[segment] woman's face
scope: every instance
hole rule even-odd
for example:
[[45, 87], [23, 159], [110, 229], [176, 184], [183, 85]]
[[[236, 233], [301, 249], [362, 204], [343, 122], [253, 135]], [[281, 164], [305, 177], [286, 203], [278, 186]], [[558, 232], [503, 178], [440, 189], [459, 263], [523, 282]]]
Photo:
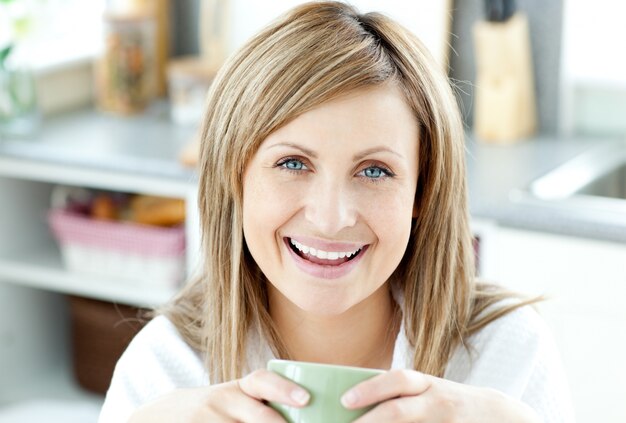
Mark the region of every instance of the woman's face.
[[269, 281], [270, 296], [275, 295], [308, 312], [329, 315], [340, 314], [369, 297], [383, 285], [398, 265], [404, 253], [409, 239], [417, 178], [418, 131], [416, 120], [398, 88], [390, 83], [380, 86], [363, 89], [324, 104], [296, 118], [266, 138], [248, 165], [244, 175], [243, 227], [246, 244], [254, 259]]

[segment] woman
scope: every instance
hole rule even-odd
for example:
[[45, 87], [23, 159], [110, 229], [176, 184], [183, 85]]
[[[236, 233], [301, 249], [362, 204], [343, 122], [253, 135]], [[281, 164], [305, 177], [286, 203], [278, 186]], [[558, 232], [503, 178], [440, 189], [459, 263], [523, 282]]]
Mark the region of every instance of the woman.
[[168, 421], [283, 421], [266, 400], [304, 407], [309, 398], [306, 390], [262, 368], [272, 357], [386, 369], [386, 373], [354, 388], [341, 399], [347, 408], [380, 403], [359, 422], [404, 421], [435, 422], [570, 422], [571, 412], [555, 348], [549, 334], [529, 304], [490, 285], [475, 283], [472, 238], [468, 223], [464, 158], [464, 136], [457, 106], [447, 80], [421, 43], [408, 31], [379, 13], [361, 15], [347, 4], [328, 2], [298, 6], [247, 43], [221, 70], [210, 91], [202, 135], [199, 202], [205, 263], [203, 276], [193, 281], [134, 339], [117, 366], [99, 421], [163, 422]]

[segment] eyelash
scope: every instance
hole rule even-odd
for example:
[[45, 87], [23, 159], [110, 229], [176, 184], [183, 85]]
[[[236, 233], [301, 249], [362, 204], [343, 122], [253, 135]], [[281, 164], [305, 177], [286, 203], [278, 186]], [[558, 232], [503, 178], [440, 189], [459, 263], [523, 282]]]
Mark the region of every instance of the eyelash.
[[[358, 173], [364, 172], [367, 168], [368, 169], [372, 168], [379, 169], [384, 173], [383, 177], [376, 178], [372, 178], [363, 176], [368, 182], [377, 184], [382, 182], [387, 179], [395, 177], [395, 174], [389, 169], [382, 165], [378, 164], [367, 167]], [[283, 170], [297, 175], [301, 174], [303, 170], [290, 169], [285, 166], [289, 162], [296, 161], [302, 163], [303, 166], [307, 166], [306, 165], [305, 161], [299, 158], [295, 157], [288, 157], [279, 161], [275, 166]]]

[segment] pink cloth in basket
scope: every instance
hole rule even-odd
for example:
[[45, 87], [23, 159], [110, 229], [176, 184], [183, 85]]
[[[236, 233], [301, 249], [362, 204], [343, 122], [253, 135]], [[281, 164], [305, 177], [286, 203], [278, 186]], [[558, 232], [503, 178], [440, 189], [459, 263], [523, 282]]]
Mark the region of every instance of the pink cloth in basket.
[[128, 252], [148, 256], [158, 256], [165, 257], [182, 255], [185, 250], [185, 231], [183, 226], [171, 227], [159, 227], [126, 222], [95, 220], [89, 217], [61, 209], [51, 209], [48, 214], [49, 225], [58, 241], [62, 244], [79, 244], [109, 250]]

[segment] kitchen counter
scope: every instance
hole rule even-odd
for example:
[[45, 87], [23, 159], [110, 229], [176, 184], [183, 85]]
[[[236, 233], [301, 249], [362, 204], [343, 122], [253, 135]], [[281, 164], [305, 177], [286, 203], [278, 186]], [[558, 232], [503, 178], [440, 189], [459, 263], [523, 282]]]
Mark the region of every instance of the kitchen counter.
[[[27, 140], [0, 140], [0, 159], [33, 161], [143, 176], [153, 176], [167, 180], [194, 183], [197, 179], [197, 172], [181, 165], [177, 159], [180, 150], [195, 134], [194, 128], [176, 126], [170, 122], [166, 103], [157, 103], [144, 113], [130, 118], [104, 114], [88, 109], [59, 116], [45, 121], [38, 136]], [[578, 215], [575, 210], [559, 210], [511, 201], [510, 194], [513, 189], [523, 187], [561, 164], [591, 148], [616, 141], [591, 139], [557, 139], [553, 137], [538, 137], [513, 145], [502, 146], [479, 143], [468, 135], [467, 148], [467, 162], [469, 179], [470, 211], [474, 218], [493, 221], [501, 225], [531, 230], [621, 242], [626, 242], [626, 220], [608, 223], [590, 216]]]
[[619, 242], [626, 242], [626, 216], [616, 221], [608, 222], [596, 216], [579, 213], [575, 210], [558, 210], [538, 204], [534, 205], [511, 201], [511, 190], [521, 189], [560, 165], [590, 149], [617, 142], [617, 140], [585, 139], [558, 139], [554, 137], [537, 137], [512, 145], [496, 145], [480, 143], [468, 135], [467, 148], [467, 164], [469, 179], [470, 210], [472, 217], [495, 221], [501, 225], [524, 229]]
[[178, 181], [195, 180], [195, 171], [181, 165], [177, 160], [180, 150], [191, 140], [195, 133], [195, 128], [176, 126], [170, 122], [167, 103], [159, 102], [154, 104], [142, 114], [129, 117], [102, 113], [90, 109], [73, 112], [46, 119], [36, 135], [25, 139], [0, 139], [0, 157], [33, 161], [115, 172], [130, 173], [137, 176], [156, 176]]

